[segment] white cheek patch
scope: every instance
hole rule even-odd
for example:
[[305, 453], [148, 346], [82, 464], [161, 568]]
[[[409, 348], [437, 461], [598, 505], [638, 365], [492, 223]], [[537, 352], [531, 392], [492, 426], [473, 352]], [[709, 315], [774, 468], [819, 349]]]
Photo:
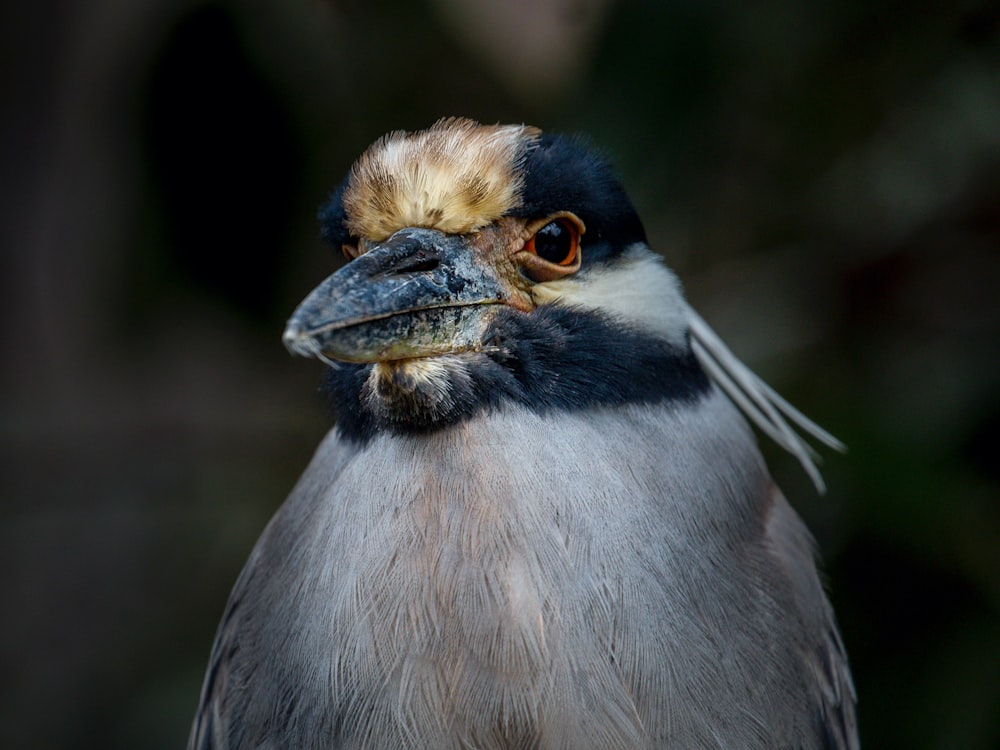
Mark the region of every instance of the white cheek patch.
[[649, 331], [680, 347], [686, 347], [689, 324], [688, 308], [680, 282], [674, 273], [643, 243], [636, 243], [630, 247], [617, 259], [589, 273], [585, 270], [576, 275], [549, 282], [536, 284], [531, 290], [535, 304], [553, 304], [599, 311], [630, 325]]

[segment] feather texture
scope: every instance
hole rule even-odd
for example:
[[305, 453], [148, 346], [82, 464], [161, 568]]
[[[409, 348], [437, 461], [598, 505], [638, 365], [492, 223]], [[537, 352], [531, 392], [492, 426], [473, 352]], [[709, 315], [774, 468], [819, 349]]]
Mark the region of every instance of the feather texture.
[[[333, 432], [260, 542], [233, 594], [215, 648], [193, 747], [231, 750], [253, 747], [500, 748], [827, 747], [822, 717], [850, 725], [843, 653], [828, 638], [834, 627], [811, 557], [809, 534], [773, 490], [751, 434], [730, 402], [717, 393], [694, 408], [634, 406], [586, 414], [539, 415], [519, 407], [479, 416], [457, 428], [425, 436], [382, 435], [363, 448], [352, 447]], [[820, 627], [803, 632], [803, 621]]]
[[523, 178], [519, 170], [538, 130], [524, 126], [483, 126], [468, 119], [444, 119], [427, 130], [411, 133], [401, 131], [390, 133], [372, 145], [356, 162], [342, 196], [349, 232], [355, 236], [380, 242], [404, 227], [427, 227], [455, 234], [463, 234], [483, 228], [519, 204]]

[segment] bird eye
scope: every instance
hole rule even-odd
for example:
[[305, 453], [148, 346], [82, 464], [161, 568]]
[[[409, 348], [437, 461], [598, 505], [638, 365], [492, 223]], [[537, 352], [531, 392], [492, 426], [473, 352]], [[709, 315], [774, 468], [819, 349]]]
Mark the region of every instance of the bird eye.
[[580, 237], [586, 232], [583, 222], [574, 213], [563, 211], [556, 214], [527, 224], [525, 228], [530, 237], [514, 257], [522, 275], [535, 283], [550, 282], [573, 274], [579, 270], [581, 263]]
[[544, 225], [526, 244], [525, 249], [542, 259], [551, 263], [562, 266], [568, 266], [574, 264], [577, 258], [580, 232], [577, 226], [567, 218], [558, 218]]

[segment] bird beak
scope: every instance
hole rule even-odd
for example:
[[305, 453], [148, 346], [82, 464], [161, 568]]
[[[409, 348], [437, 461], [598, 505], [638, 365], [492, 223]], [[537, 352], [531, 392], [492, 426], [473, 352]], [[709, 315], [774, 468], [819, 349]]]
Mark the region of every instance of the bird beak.
[[405, 228], [348, 263], [314, 289], [290, 317], [282, 339], [292, 354], [359, 363], [413, 358], [480, 349], [483, 334], [498, 305], [508, 296], [495, 272], [481, 262], [466, 237], [423, 228]]

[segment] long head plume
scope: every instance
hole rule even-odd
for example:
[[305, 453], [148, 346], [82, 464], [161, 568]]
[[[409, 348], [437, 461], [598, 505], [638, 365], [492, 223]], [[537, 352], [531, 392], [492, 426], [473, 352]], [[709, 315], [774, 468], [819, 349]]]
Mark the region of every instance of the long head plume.
[[798, 459], [820, 493], [825, 493], [826, 487], [816, 463], [821, 458], [796, 428], [831, 448], [843, 452], [847, 448], [842, 442], [808, 418], [783, 398], [737, 358], [704, 320], [689, 306], [691, 342], [694, 353], [702, 366], [714, 382], [718, 384], [751, 421], [780, 446]]

